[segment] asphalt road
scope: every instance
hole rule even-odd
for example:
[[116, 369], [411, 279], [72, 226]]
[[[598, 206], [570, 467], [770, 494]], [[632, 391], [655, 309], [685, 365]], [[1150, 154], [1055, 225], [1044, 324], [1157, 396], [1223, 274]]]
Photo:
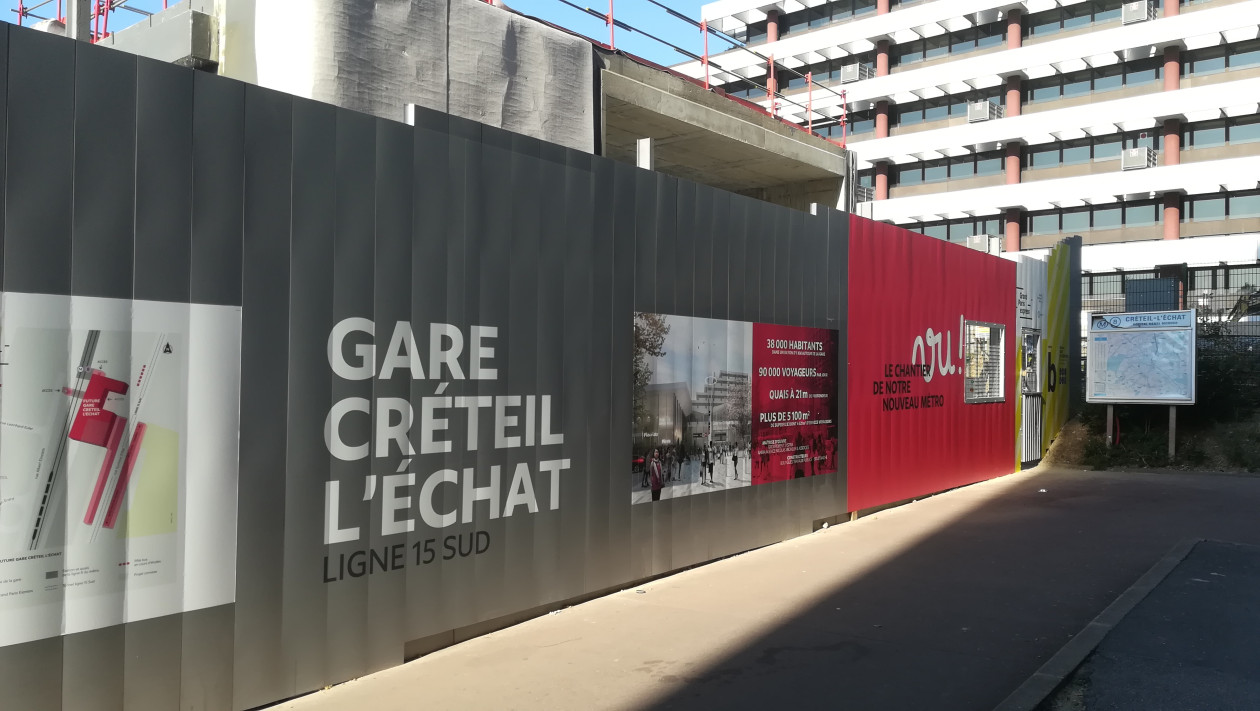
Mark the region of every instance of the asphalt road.
[[1252, 711], [1260, 707], [1260, 573], [1260, 547], [1207, 541], [1199, 543], [1176, 568], [1115, 626], [1069, 680], [1064, 693], [1046, 706], [1053, 708], [1071, 708], [1073, 703], [1090, 711]]
[[1190, 537], [1260, 544], [1260, 478], [1199, 474], [1093, 472], [1037, 470], [971, 486], [633, 588], [452, 647], [406, 665], [283, 704], [283, 709], [610, 709], [783, 708], [964, 711], [991, 710], [1177, 542]]

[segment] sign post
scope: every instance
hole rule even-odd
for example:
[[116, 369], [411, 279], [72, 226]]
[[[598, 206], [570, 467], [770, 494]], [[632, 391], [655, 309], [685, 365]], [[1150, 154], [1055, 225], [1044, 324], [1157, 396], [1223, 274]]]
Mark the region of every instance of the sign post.
[[1169, 412], [1168, 456], [1170, 461], [1174, 459], [1176, 450], [1175, 443], [1176, 421], [1176, 405], [1169, 405]]

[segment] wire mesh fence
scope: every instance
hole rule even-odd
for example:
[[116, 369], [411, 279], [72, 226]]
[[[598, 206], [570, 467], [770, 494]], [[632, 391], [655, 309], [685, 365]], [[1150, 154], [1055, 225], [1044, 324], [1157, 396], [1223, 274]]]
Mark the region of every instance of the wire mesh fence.
[[[1088, 315], [1183, 309], [1195, 309], [1197, 324], [1196, 367], [1200, 384], [1199, 403], [1216, 405], [1229, 401], [1260, 403], [1260, 262], [1252, 264], [1172, 265], [1155, 269], [1082, 274], [1082, 335], [1087, 334]], [[1082, 342], [1081, 388], [1085, 387], [1087, 368], [1087, 343]]]

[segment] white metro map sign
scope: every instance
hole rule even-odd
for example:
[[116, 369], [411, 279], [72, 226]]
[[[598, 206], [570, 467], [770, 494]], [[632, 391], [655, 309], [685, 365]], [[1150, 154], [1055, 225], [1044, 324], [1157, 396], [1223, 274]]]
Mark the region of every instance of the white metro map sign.
[[1088, 378], [1087, 401], [1111, 403], [1193, 404], [1195, 400], [1195, 311], [1176, 311], [1093, 315], [1090, 319], [1088, 347]]

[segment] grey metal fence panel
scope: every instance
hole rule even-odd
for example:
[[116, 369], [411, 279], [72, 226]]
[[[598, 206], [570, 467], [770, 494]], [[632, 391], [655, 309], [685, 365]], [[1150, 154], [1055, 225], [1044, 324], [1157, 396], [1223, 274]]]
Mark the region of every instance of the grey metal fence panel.
[[193, 159], [192, 132], [194, 75], [174, 65], [139, 59], [136, 67], [135, 184], [135, 237], [134, 266], [136, 274], [135, 298], [162, 301], [187, 302], [191, 295], [190, 278]]
[[[6, 290], [75, 294], [242, 306], [236, 603], [0, 649], [0, 683], [27, 708], [72, 708], [90, 698], [103, 708], [250, 708], [361, 675], [570, 600], [793, 536], [845, 511], [844, 473], [630, 506], [632, 321], [635, 310], [838, 329], [844, 339], [847, 215], [808, 215], [424, 110], [411, 127], [33, 32], [4, 28], [2, 35], [6, 179], [2, 270]], [[476, 443], [468, 420], [455, 405], [443, 435], [458, 446], [432, 453], [378, 432], [383, 406], [412, 407], [386, 411], [385, 430], [445, 398], [521, 398], [533, 407], [519, 447], [494, 446], [493, 406], [483, 411]], [[375, 376], [401, 327], [411, 326], [419, 373], [357, 379], [336, 376], [327, 360], [331, 331], [344, 319], [368, 319], [374, 332], [348, 337], [344, 355], [369, 347]], [[494, 379], [433, 370], [429, 325], [452, 324], [470, 350], [473, 326], [495, 327]], [[370, 457], [340, 459], [325, 446], [329, 406], [360, 397], [373, 408], [338, 424], [343, 440], [369, 444]], [[504, 497], [518, 465], [529, 468], [538, 512], [502, 517]], [[455, 523], [440, 527], [414, 515], [419, 484], [443, 469], [454, 478], [433, 490], [432, 509], [457, 514]], [[353, 555], [379, 553], [384, 565], [397, 547], [403, 567], [353, 575], [345, 562]], [[342, 526], [361, 529], [355, 539], [326, 544], [326, 506], [335, 494]], [[389, 511], [382, 491], [415, 474], [408, 511]], [[486, 487], [497, 475], [500, 492], [469, 504], [465, 491]], [[534, 441], [544, 428], [563, 433], [563, 445]], [[553, 478], [539, 467], [555, 459], [568, 467]], [[411, 531], [395, 533], [388, 524], [414, 518]], [[422, 563], [427, 544], [436, 544], [436, 559]]]
[[[288, 351], [294, 355], [325, 350], [329, 333], [334, 323], [334, 251], [336, 228], [336, 154], [337, 112], [331, 106], [295, 99], [292, 126], [293, 164], [291, 217]], [[286, 451], [283, 574], [289, 580], [309, 570], [323, 570], [323, 482], [332, 479], [332, 459], [321, 438], [326, 405], [333, 400], [333, 379], [323, 359], [295, 357], [288, 359]], [[330, 625], [327, 587], [285, 586], [280, 630], [285, 643], [287, 676], [284, 681], [290, 690], [308, 688], [326, 674], [331, 650], [327, 643]]]
[[242, 354], [238, 504], [238, 534], [234, 705], [241, 709], [256, 706], [286, 695], [285, 644], [282, 633], [284, 576], [283, 559], [285, 442], [289, 312], [289, 265], [292, 139], [292, 98], [250, 86], [244, 89], [244, 145], [242, 291]]
[[74, 184], [75, 48], [54, 35], [16, 30], [8, 25], [9, 41], [7, 123], [7, 168], [4, 265], [4, 285], [7, 290], [69, 295], [71, 279], [70, 264]]

